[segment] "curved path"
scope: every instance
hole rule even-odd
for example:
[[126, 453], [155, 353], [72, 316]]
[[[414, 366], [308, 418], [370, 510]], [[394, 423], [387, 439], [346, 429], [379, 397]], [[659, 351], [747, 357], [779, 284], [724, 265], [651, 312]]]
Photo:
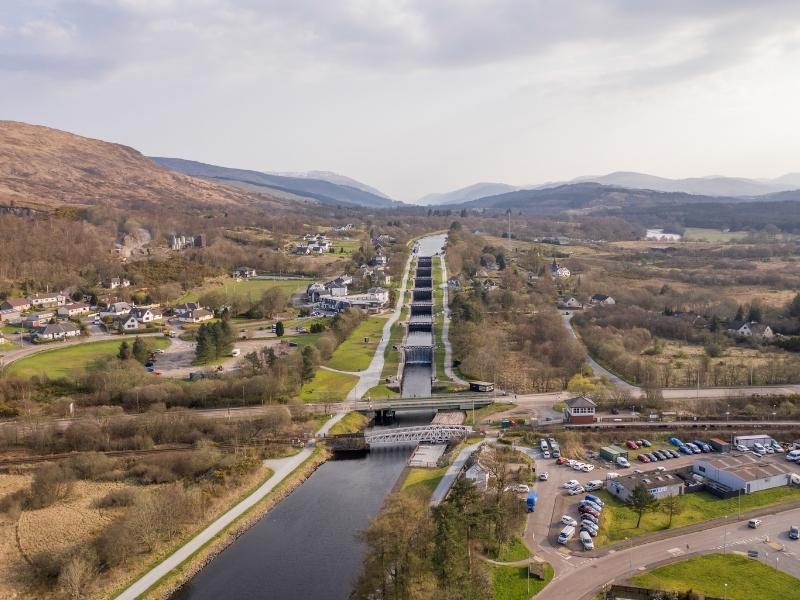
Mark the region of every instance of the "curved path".
[[[771, 394], [783, 395], [800, 393], [800, 384], [784, 384], [782, 385], [748, 386], [722, 387], [684, 388], [661, 388], [662, 394], [665, 399], [722, 398], [734, 395]], [[572, 337], [577, 340], [584, 350], [586, 356], [585, 360], [596, 374], [604, 375], [617, 388], [629, 391], [634, 398], [638, 398], [644, 395], [643, 389], [627, 382], [595, 361], [589, 354], [580, 338], [570, 323], [575, 312], [571, 310], [562, 313], [563, 324]]]

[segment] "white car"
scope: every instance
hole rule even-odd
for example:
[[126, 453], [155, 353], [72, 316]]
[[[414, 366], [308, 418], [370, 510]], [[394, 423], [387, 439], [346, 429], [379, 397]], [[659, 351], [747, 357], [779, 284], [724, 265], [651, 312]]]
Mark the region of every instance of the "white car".
[[563, 515], [561, 518], [561, 522], [562, 524], [571, 526], [576, 527], [578, 524], [577, 520], [567, 515]]
[[581, 470], [584, 472], [588, 472], [586, 473], [593, 471], [595, 467], [591, 464], [584, 464]]
[[748, 450], [749, 449], [745, 446], [741, 444], [737, 444], [736, 446], [736, 450], [742, 452], [747, 452]]
[[581, 471], [583, 468], [584, 464], [576, 461], [572, 466], [573, 469], [577, 471]]
[[603, 487], [603, 481], [601, 480], [592, 480], [585, 484], [585, 488], [590, 491], [602, 489]]
[[579, 461], [577, 461], [573, 459], [568, 459], [567, 461], [567, 465], [570, 467], [572, 467]]
[[538, 479], [541, 481], [547, 481], [549, 478], [549, 474], [546, 470], [545, 472], [540, 473]]
[[568, 490], [570, 496], [571, 495], [576, 495], [578, 494], [585, 493], [585, 489], [582, 485], [578, 485], [578, 486], [573, 487]]
[[576, 480], [567, 480], [562, 486], [566, 489], [570, 489], [580, 485], [580, 482]]
[[624, 468], [628, 468], [631, 466], [630, 465], [629, 461], [625, 458], [621, 456], [618, 456], [616, 460], [617, 465], [622, 467]]
[[548, 459], [550, 458], [550, 453], [548, 450], [544, 450], [546, 451], [543, 451], [543, 458]]
[[661, 473], [667, 472], [665, 471], [667, 470], [665, 467], [661, 466], [660, 466], [656, 468], [656, 472]]

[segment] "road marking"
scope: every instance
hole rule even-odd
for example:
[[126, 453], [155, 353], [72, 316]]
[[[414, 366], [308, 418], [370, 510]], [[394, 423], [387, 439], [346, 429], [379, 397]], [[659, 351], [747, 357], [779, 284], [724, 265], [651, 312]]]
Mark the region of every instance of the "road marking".
[[675, 547], [677, 548], [668, 549], [667, 552], [673, 556], [679, 556], [685, 553], [682, 549]]

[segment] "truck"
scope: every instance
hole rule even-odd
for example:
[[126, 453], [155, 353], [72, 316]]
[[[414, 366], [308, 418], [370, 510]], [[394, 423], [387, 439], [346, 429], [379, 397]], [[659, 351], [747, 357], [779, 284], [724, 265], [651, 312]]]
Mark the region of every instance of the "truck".
[[550, 448], [551, 458], [560, 458], [560, 447], [554, 438], [550, 437], [552, 438], [548, 438], [548, 443]]
[[531, 490], [528, 495], [526, 500], [527, 508], [527, 512], [531, 513], [535, 511], [536, 504], [538, 499], [538, 496], [536, 490]]

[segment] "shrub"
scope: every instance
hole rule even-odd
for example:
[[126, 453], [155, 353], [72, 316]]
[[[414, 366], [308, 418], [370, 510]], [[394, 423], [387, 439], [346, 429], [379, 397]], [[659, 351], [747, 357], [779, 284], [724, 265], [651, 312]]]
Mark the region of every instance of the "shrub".
[[34, 509], [43, 508], [52, 505], [57, 501], [66, 498], [70, 493], [75, 477], [71, 469], [66, 464], [46, 464], [36, 469], [31, 486], [29, 500], [29, 506]]
[[94, 506], [96, 508], [115, 508], [131, 506], [135, 503], [138, 494], [135, 490], [128, 488], [121, 488], [123, 489], [112, 490], [102, 498], [95, 501]]

